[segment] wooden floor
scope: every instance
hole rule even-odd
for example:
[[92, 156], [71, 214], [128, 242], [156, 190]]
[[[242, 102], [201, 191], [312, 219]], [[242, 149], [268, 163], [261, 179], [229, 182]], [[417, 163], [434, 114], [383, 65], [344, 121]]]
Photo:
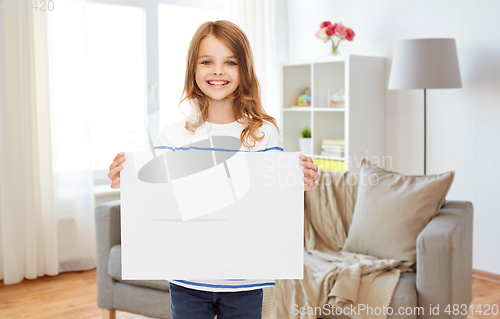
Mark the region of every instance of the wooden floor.
[[[7, 319], [31, 318], [42, 319], [101, 319], [101, 311], [97, 306], [97, 286], [96, 269], [88, 271], [68, 272], [62, 273], [56, 276], [44, 276], [32, 280], [26, 279], [17, 284], [11, 285], [6, 285], [0, 280], [0, 319]], [[141, 319], [150, 317], [141, 316], [129, 313], [116, 311], [116, 319]]]
[[[97, 306], [96, 269], [89, 271], [62, 273], [57, 276], [46, 276], [31, 280], [26, 279], [18, 284], [10, 285], [4, 285], [3, 281], [0, 281], [0, 319], [7, 319], [33, 318], [40, 319], [101, 319], [101, 311]], [[475, 278], [473, 278], [473, 305], [486, 305], [500, 305], [500, 284]], [[117, 311], [116, 318], [121, 319], [132, 319], [149, 318], [143, 316]], [[469, 311], [468, 319], [478, 318], [485, 319], [499, 319], [500, 315], [481, 315], [476, 313], [471, 316]]]

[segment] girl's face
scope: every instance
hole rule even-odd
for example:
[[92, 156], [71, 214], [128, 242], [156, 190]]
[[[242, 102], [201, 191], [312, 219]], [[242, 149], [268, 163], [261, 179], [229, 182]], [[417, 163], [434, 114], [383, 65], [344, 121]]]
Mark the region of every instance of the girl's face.
[[198, 86], [207, 97], [216, 100], [222, 100], [234, 92], [239, 84], [239, 69], [238, 62], [232, 51], [214, 36], [210, 35], [204, 38], [200, 44], [197, 63], [195, 71], [196, 77], [196, 82]]

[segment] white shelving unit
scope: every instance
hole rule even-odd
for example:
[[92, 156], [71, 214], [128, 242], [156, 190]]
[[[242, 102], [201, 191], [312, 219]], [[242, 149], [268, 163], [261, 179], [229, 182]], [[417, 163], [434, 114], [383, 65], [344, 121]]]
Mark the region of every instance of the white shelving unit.
[[[373, 161], [378, 158], [378, 164], [383, 165], [384, 148], [385, 104], [385, 57], [347, 55], [335, 57], [327, 57], [320, 59], [281, 62], [281, 119], [279, 124], [283, 134], [284, 151], [300, 151], [299, 142], [302, 130], [306, 127], [311, 128], [312, 148], [305, 155], [312, 157], [316, 164], [324, 169], [340, 171], [348, 170], [358, 172], [363, 156]], [[324, 138], [345, 138], [345, 158], [321, 156], [321, 143]], [[331, 94], [343, 88], [345, 93], [345, 106], [341, 108], [328, 108], [328, 88]], [[306, 108], [290, 108], [297, 104], [297, 99], [306, 86], [311, 88], [311, 106]]]

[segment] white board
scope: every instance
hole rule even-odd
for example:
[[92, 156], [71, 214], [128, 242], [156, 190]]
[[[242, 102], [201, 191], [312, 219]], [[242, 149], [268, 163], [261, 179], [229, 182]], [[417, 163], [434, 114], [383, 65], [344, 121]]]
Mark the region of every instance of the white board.
[[[154, 158], [152, 153], [127, 152], [121, 175], [121, 230], [122, 280], [164, 280], [169, 278], [196, 279], [204, 280], [225, 278], [246, 279], [303, 279], [303, 240], [304, 200], [303, 167], [299, 165], [299, 152], [242, 152], [226, 161], [231, 178], [227, 178], [225, 164], [220, 164], [209, 170], [165, 183], [147, 183], [138, 178], [138, 171]], [[167, 167], [171, 172], [176, 167]]]

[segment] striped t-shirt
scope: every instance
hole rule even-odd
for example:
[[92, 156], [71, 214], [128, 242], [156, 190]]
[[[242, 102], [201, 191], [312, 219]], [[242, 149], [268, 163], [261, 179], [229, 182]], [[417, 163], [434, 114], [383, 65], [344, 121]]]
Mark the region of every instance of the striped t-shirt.
[[[180, 147], [206, 139], [208, 134], [210, 136], [231, 136], [239, 138], [241, 133], [245, 126], [237, 121], [226, 124], [217, 124], [206, 121], [202, 126], [198, 127], [194, 134], [185, 129], [185, 120], [182, 120], [172, 125], [167, 126], [161, 130], [154, 144], [154, 148], [157, 155], [173, 150], [177, 147]], [[253, 290], [275, 285], [275, 279], [228, 279], [206, 280], [198, 280], [166, 279], [170, 282], [188, 288], [205, 291], [217, 292], [230, 291], [244, 291]], [[275, 151], [283, 151], [283, 146], [281, 138], [278, 131], [274, 125], [266, 121], [258, 130], [257, 136], [261, 136], [261, 132], [265, 134], [262, 140], [256, 141], [252, 148], [248, 148], [241, 144], [240, 151], [262, 152]]]

